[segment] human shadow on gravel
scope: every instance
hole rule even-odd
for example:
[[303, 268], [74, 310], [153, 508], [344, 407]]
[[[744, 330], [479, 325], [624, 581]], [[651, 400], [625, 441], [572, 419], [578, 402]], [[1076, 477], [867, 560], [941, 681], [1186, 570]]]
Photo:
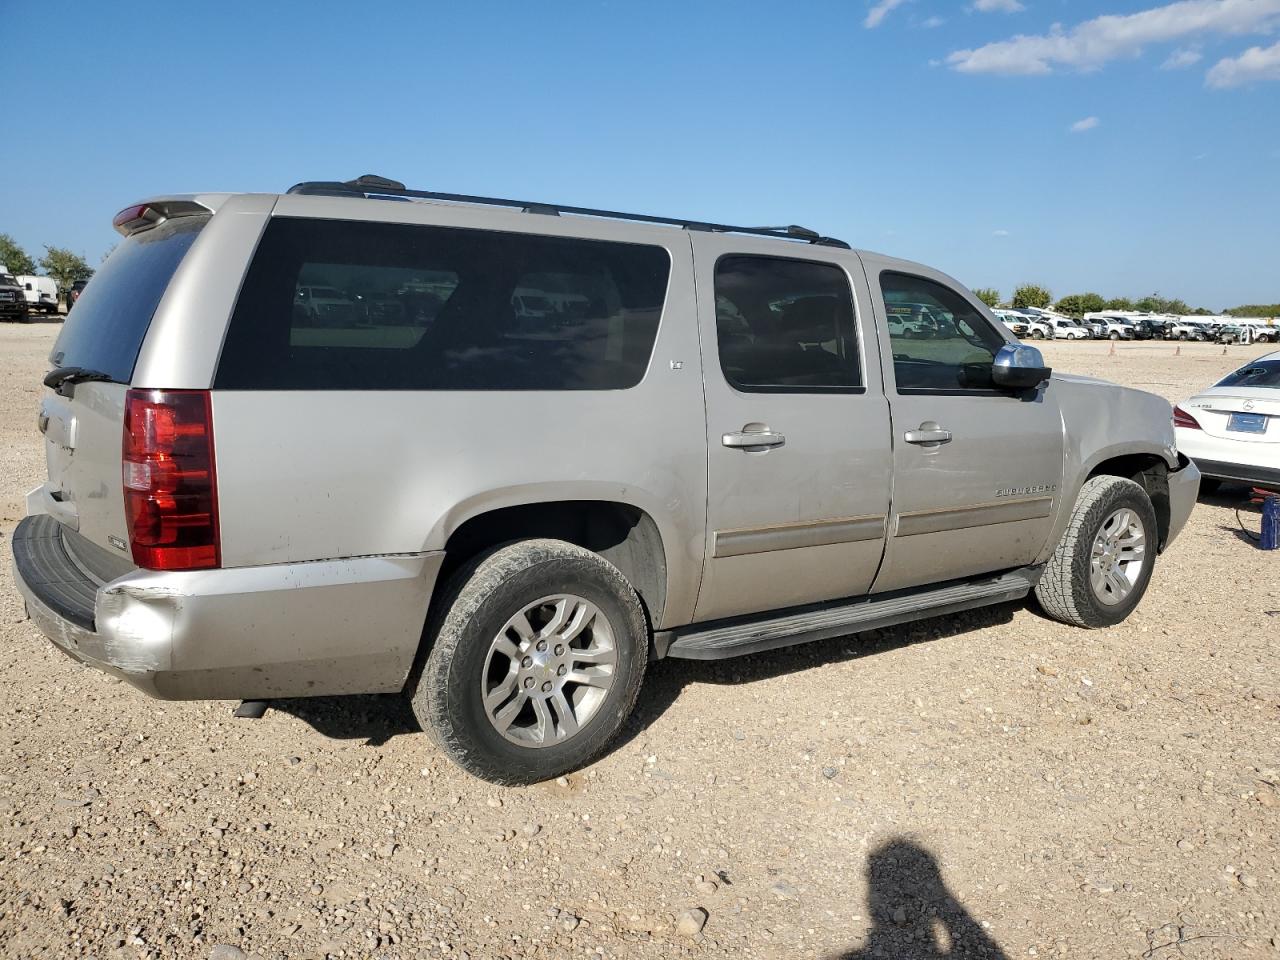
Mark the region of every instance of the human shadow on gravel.
[[925, 848], [906, 838], [896, 838], [874, 848], [867, 861], [868, 905], [872, 926], [862, 946], [835, 956], [830, 960], [940, 960], [944, 958], [981, 958], [985, 960], [1008, 960], [1008, 956], [994, 940], [949, 891], [936, 860]]
[[[941, 640], [1012, 621], [1013, 612], [1025, 604], [1019, 602], [996, 605], [882, 629], [721, 661], [663, 660], [650, 664], [634, 713], [609, 747], [610, 753], [631, 742], [669, 709], [686, 685], [697, 683], [740, 685], [765, 680], [787, 673], [841, 663], [919, 642]], [[271, 708], [296, 717], [324, 736], [341, 740], [362, 739], [369, 746], [381, 746], [396, 735], [418, 733], [421, 729], [405, 697], [395, 694], [288, 699], [272, 701]]]

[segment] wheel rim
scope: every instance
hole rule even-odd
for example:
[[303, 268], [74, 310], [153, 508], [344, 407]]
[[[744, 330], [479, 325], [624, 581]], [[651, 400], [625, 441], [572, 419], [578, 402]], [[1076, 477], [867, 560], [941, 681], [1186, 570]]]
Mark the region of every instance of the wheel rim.
[[558, 594], [533, 601], [511, 617], [491, 642], [480, 684], [485, 713], [495, 730], [506, 739], [521, 746], [543, 748], [563, 743], [583, 729], [598, 711], [616, 679], [617, 651], [613, 628], [599, 608], [583, 598], [569, 594]]
[[1138, 582], [1145, 561], [1146, 543], [1145, 529], [1142, 521], [1135, 511], [1127, 507], [1117, 509], [1102, 524], [1095, 538], [1090, 559], [1090, 578], [1093, 591], [1099, 601], [1108, 605], [1120, 604], [1128, 597]]

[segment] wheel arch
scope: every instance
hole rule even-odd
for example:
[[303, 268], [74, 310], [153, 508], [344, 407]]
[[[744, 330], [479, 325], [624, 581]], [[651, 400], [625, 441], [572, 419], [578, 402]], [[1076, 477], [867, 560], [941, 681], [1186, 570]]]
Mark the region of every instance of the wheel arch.
[[525, 490], [486, 496], [459, 506], [440, 520], [428, 541], [428, 549], [445, 551], [439, 582], [443, 583], [470, 559], [500, 544], [523, 539], [546, 538], [563, 540], [595, 552], [616, 566], [636, 591], [654, 630], [664, 626], [671, 598], [669, 582], [673, 574], [667, 545], [673, 542], [675, 532], [664, 528], [660, 513], [618, 491], [573, 491], [578, 495], [566, 495], [569, 491]]
[[1151, 451], [1134, 451], [1111, 456], [1100, 460], [1089, 469], [1085, 480], [1102, 475], [1120, 477], [1134, 481], [1143, 487], [1151, 501], [1156, 515], [1158, 530], [1158, 549], [1162, 551], [1168, 541], [1171, 524], [1171, 503], [1168, 480], [1169, 466], [1162, 453]]

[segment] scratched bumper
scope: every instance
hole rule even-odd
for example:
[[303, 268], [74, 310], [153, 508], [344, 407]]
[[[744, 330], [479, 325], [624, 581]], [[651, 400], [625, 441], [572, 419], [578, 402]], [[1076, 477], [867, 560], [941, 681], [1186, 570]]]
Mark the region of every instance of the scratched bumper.
[[430, 598], [443, 553], [358, 558], [207, 571], [165, 572], [138, 570], [95, 588], [91, 623], [67, 610], [56, 577], [32, 565], [32, 539], [19, 537], [20, 526], [13, 539], [15, 580], [34, 624], [58, 647], [75, 659], [117, 676], [150, 695], [165, 699], [252, 699], [398, 691], [403, 687], [418, 647]]

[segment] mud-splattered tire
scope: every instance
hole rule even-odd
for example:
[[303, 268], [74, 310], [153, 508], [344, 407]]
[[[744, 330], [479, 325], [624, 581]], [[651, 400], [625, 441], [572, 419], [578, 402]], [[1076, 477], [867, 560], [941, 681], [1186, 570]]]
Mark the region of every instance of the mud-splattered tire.
[[431, 646], [410, 700], [420, 723], [449, 757], [474, 775], [498, 784], [526, 784], [551, 779], [585, 766], [602, 753], [633, 709], [645, 672], [649, 646], [648, 625], [637, 594], [620, 572], [598, 554], [566, 542], [541, 538], [499, 547], [460, 570], [450, 581], [426, 634]]
[[[1049, 561], [1034, 593], [1045, 614], [1062, 622], [1086, 628], [1108, 627], [1124, 620], [1138, 604], [1147, 588], [1156, 556], [1159, 534], [1154, 508], [1144, 489], [1132, 480], [1110, 476], [1096, 476], [1083, 484], [1064, 536]], [[1133, 554], [1139, 541], [1142, 547], [1140, 556]]]

